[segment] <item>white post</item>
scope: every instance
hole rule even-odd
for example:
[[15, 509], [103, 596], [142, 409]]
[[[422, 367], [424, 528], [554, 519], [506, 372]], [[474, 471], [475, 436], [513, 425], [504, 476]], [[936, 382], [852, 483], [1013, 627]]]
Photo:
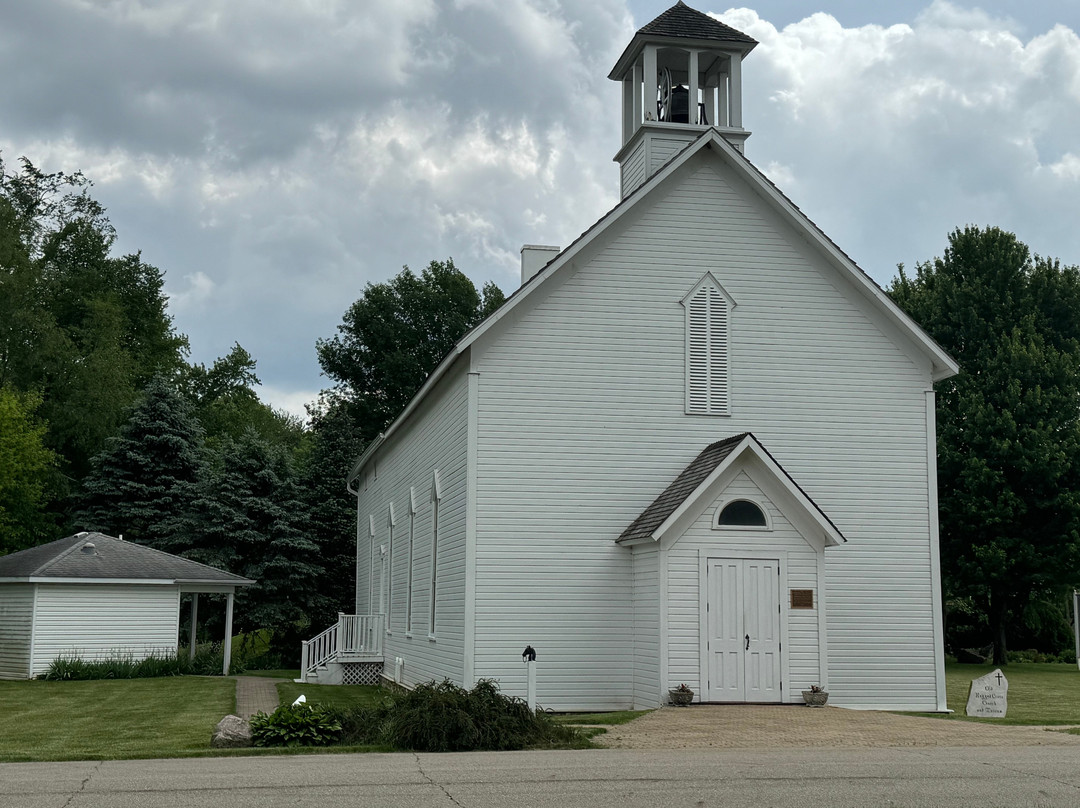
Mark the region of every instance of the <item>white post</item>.
[[223, 676], [227, 676], [229, 673], [231, 658], [232, 626], [233, 620], [234, 592], [228, 592], [227, 599], [225, 633], [223, 649]]
[[190, 624], [190, 646], [189, 659], [193, 660], [196, 653], [196, 633], [197, 623], [198, 601], [198, 593], [192, 593], [191, 613]]
[[626, 144], [632, 136], [636, 127], [636, 122], [634, 119], [634, 91], [641, 88], [636, 87], [631, 74], [622, 81], [623, 98], [622, 144]]
[[643, 63], [639, 60], [633, 65], [632, 74], [632, 82], [634, 87], [633, 104], [633, 127], [631, 133], [636, 132], [643, 120], [643, 114], [642, 88], [644, 80]]
[[309, 648], [308, 645], [309, 641], [303, 640], [302, 643], [302, 654], [300, 676], [301, 682], [306, 683], [306, 679], [308, 670]]
[[733, 124], [731, 124], [728, 74], [723, 72], [718, 71], [716, 75], [717, 84], [718, 106], [714, 119], [714, 126], [729, 127]]
[[729, 74], [730, 80], [730, 126], [737, 129], [742, 128], [742, 104], [741, 81], [741, 54], [732, 54], [730, 58], [730, 70]]
[[1074, 617], [1074, 624], [1075, 646], [1077, 658], [1077, 665], [1080, 669], [1080, 591], [1074, 590], [1073, 595]]
[[657, 45], [647, 44], [644, 49], [644, 110], [646, 119], [657, 120], [658, 114], [657, 102], [658, 98]]
[[699, 107], [699, 52], [695, 49], [690, 49], [688, 63], [688, 124], [695, 125], [700, 124]]
[[527, 705], [529, 709], [535, 712], [536, 706], [536, 661], [526, 661], [527, 673]]

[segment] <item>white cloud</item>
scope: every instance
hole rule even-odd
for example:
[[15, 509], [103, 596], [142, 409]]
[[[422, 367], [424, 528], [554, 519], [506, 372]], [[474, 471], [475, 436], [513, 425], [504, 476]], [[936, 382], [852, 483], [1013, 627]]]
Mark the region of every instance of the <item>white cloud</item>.
[[[45, 170], [84, 170], [110, 213], [123, 251], [142, 249], [145, 259], [164, 270], [177, 326], [190, 335], [195, 361], [211, 362], [238, 341], [255, 356], [272, 395], [313, 397], [320, 384], [313, 342], [329, 336], [367, 283], [449, 256], [479, 284], [491, 279], [512, 291], [522, 243], [568, 244], [618, 201], [619, 93], [606, 74], [634, 32], [624, 0], [413, 0], [378, 4], [339, 0], [39, 0], [14, 6], [0, 34], [0, 69], [20, 80], [0, 84], [4, 157], [10, 167], [24, 153]], [[825, 12], [779, 27], [748, 7], [723, 11], [722, 19], [761, 41], [744, 65], [744, 121], [752, 132], [746, 154], [871, 274], [886, 282], [896, 263], [928, 259], [941, 252], [947, 231], [970, 222], [1012, 228], [1038, 252], [1080, 263], [1080, 235], [1072, 224], [1080, 166], [1074, 133], [1080, 130], [1080, 39], [1065, 25], [1025, 33], [1015, 21], [939, 0], [905, 20], [881, 11], [882, 25], [845, 26]]]
[[216, 285], [213, 280], [201, 271], [183, 276], [184, 286], [180, 291], [171, 291], [166, 287], [170, 310], [174, 314], [182, 313], [194, 308], [208, 300], [214, 293]]
[[318, 389], [286, 389], [273, 385], [261, 384], [255, 388], [260, 400], [277, 410], [281, 410], [293, 416], [306, 423], [308, 419], [306, 405], [315, 402], [320, 394]]

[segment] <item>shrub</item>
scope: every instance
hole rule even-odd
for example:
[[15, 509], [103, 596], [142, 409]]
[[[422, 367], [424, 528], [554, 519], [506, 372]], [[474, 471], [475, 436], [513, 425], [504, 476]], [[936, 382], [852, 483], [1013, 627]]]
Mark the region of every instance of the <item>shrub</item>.
[[345, 740], [352, 743], [381, 743], [400, 749], [431, 752], [517, 749], [587, 744], [575, 729], [558, 724], [543, 712], [534, 713], [521, 698], [502, 696], [495, 681], [481, 679], [472, 690], [466, 690], [445, 679], [440, 685], [433, 682], [420, 685], [408, 692], [394, 694], [380, 706], [347, 709], [343, 718]]
[[[84, 660], [76, 654], [58, 656], [40, 678], [47, 680], [81, 680], [146, 678], [185, 675], [209, 675], [220, 674], [223, 662], [221, 650], [208, 646], [198, 649], [193, 660], [186, 649], [175, 655], [154, 653], [137, 661], [133, 654], [118, 652], [106, 659], [91, 661]], [[235, 674], [243, 671], [242, 664], [234, 663], [230, 667], [230, 673]]]
[[270, 714], [259, 712], [251, 720], [252, 737], [254, 745], [262, 747], [281, 746], [325, 746], [338, 742], [342, 734], [342, 726], [338, 712], [325, 706], [300, 704], [296, 705], [282, 705]]

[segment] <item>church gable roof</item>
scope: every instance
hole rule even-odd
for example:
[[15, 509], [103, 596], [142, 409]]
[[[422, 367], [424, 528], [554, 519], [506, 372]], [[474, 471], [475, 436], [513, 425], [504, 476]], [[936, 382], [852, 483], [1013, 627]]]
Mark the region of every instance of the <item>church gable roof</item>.
[[372, 441], [354, 466], [348, 478], [351, 483], [387, 437], [394, 433], [451, 367], [479, 338], [498, 326], [517, 306], [546, 285], [547, 281], [565, 267], [570, 266], [581, 252], [609, 232], [633, 209], [647, 202], [653, 191], [696, 155], [706, 152], [737, 170], [779, 214], [790, 222], [835, 266], [852, 281], [851, 288], [871, 305], [872, 309], [904, 335], [930, 360], [933, 381], [949, 378], [960, 371], [957, 362], [898, 306], [888, 296], [875, 281], [848, 256], [747, 158], [735, 148], [715, 129], [709, 129], [674, 155], [646, 181], [618, 203], [506, 299], [503, 305], [464, 335], [431, 374], [407, 406], [382, 434]]
[[746, 455], [755, 457], [790, 496], [790, 501], [809, 518], [826, 546], [845, 543], [846, 539], [831, 520], [771, 455], [752, 433], [742, 433], [712, 444], [705, 448], [623, 532], [615, 541], [621, 544], [638, 544], [661, 539], [683, 514], [709, 492], [710, 487], [722, 473]]
[[623, 532], [617, 540], [621, 543], [641, 541], [651, 539], [654, 533], [671, 515], [732, 452], [749, 433], [743, 433], [714, 443], [705, 448], [676, 478]]
[[0, 580], [10, 579], [123, 580], [167, 581], [174, 583], [202, 583], [241, 586], [255, 583], [249, 579], [197, 562], [148, 547], [95, 532], [84, 532], [32, 548], [0, 557]]

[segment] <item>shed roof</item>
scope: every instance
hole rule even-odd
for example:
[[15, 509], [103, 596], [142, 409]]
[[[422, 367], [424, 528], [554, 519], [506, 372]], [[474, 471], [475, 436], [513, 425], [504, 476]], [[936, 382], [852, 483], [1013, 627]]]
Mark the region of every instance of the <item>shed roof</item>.
[[0, 581], [53, 579], [78, 580], [139, 580], [185, 584], [208, 584], [242, 586], [253, 584], [252, 580], [182, 557], [96, 532], [83, 532], [39, 546], [0, 557]]

